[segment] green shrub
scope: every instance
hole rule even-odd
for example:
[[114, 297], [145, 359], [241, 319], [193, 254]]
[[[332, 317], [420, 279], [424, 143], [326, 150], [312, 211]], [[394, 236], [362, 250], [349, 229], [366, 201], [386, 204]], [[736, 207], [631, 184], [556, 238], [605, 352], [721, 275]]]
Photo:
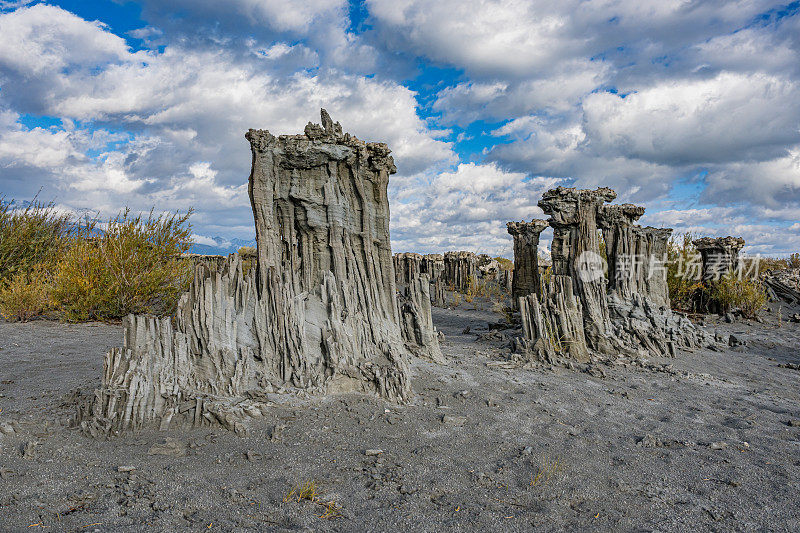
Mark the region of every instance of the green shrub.
[[[23, 209], [15, 209], [14, 202], [0, 198], [0, 283], [11, 281], [18, 273], [28, 277], [35, 268], [46, 269], [51, 268], [65, 249], [70, 239], [79, 232], [80, 227], [71, 215], [58, 212], [52, 203], [44, 204], [35, 199]], [[21, 278], [16, 281], [15, 287], [30, 280]]]
[[667, 254], [667, 285], [672, 308], [677, 310], [692, 311], [696, 310], [698, 302], [703, 299], [703, 286], [699, 277], [701, 261], [699, 253], [691, 242], [695, 238], [690, 232], [673, 236], [668, 243]]
[[188, 287], [192, 271], [191, 262], [182, 260], [179, 255], [188, 250], [192, 243], [189, 221], [191, 210], [185, 215], [154, 216], [152, 210], [147, 218], [131, 215], [128, 209], [109, 222], [105, 232], [95, 238], [75, 237], [55, 269], [53, 284], [53, 299], [68, 321], [119, 318], [131, 313], [147, 313], [166, 315], [174, 312], [178, 298]]
[[711, 296], [719, 305], [720, 310], [724, 313], [733, 308], [739, 308], [744, 316], [748, 318], [756, 318], [759, 312], [766, 306], [768, 298], [765, 290], [756, 279], [738, 279], [734, 274], [728, 274], [712, 285]]

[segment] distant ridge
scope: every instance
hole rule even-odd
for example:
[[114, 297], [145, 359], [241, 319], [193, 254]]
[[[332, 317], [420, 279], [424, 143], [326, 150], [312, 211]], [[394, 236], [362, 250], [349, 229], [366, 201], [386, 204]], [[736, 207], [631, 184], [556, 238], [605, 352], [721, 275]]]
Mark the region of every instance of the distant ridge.
[[210, 238], [216, 244], [206, 244], [194, 243], [188, 253], [207, 255], [227, 255], [237, 251], [242, 247], [247, 246], [256, 247], [255, 240], [233, 239], [225, 239], [219, 236]]

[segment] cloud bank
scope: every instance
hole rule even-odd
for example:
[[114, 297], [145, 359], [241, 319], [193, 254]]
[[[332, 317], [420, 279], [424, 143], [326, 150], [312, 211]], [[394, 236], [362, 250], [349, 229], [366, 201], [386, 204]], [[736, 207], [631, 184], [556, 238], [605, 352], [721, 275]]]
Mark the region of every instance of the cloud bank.
[[742, 234], [753, 252], [783, 254], [800, 249], [800, 104], [800, 18], [797, 5], [758, 1], [739, 2], [529, 1], [465, 0], [422, 1], [264, 0], [141, 2], [98, 2], [74, 11], [41, 2], [0, 2], [0, 194], [25, 201], [38, 192], [68, 209], [112, 214], [128, 205], [136, 210], [197, 210], [193, 218], [198, 241], [211, 242], [210, 237], [249, 238], [253, 231], [246, 186], [250, 150], [242, 135], [250, 127], [266, 128], [276, 134], [297, 132], [324, 107], [350, 132], [362, 138], [390, 143], [399, 171], [390, 184], [393, 246], [399, 251], [439, 252], [459, 248], [509, 256], [512, 247], [504, 222], [542, 216], [536, 204], [543, 190], [559, 184], [615, 187], [623, 199], [648, 206], [647, 222], [710, 235]]

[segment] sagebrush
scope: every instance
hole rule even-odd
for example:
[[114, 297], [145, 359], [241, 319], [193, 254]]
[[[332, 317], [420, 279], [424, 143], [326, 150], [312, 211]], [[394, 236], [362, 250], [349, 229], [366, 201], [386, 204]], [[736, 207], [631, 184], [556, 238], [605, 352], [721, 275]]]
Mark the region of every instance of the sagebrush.
[[109, 222], [105, 231], [92, 238], [77, 237], [73, 239], [62, 259], [58, 262], [53, 279], [53, 297], [67, 320], [82, 320], [102, 318], [119, 318], [131, 313], [172, 314], [177, 303], [178, 296], [188, 288], [192, 270], [191, 263], [179, 257], [192, 246], [191, 227], [188, 222], [191, 213], [155, 216], [152, 210], [147, 218], [132, 214], [126, 209]]
[[81, 226], [70, 214], [59, 212], [53, 203], [42, 203], [36, 198], [24, 207], [18, 208], [14, 201], [7, 201], [0, 197], [0, 284], [8, 282], [18, 274], [28, 276], [36, 269], [51, 268], [68, 244], [70, 239], [81, 230]]
[[67, 213], [60, 213], [52, 203], [46, 204], [35, 199], [19, 209], [13, 201], [0, 201], [0, 315], [9, 320], [28, 320], [43, 315], [75, 321], [94, 319], [116, 319], [131, 313], [171, 314], [175, 308], [179, 295], [187, 289], [192, 271], [191, 263], [180, 256], [192, 246], [191, 227], [188, 221], [193, 211], [184, 214], [135, 216], [127, 209], [110, 221], [102, 231], [96, 219], [81, 220]]
[[35, 265], [29, 272], [17, 271], [9, 281], [3, 282], [0, 286], [0, 315], [7, 320], [24, 322], [46, 314], [53, 306], [51, 298], [51, 286], [48, 273], [42, 265]]
[[699, 302], [703, 300], [704, 287], [700, 278], [701, 257], [699, 253], [691, 242], [696, 238], [690, 232], [674, 236], [668, 241], [667, 256], [667, 285], [672, 308], [676, 310], [689, 311], [697, 311]]
[[714, 284], [711, 291], [711, 296], [718, 304], [721, 311], [726, 312], [734, 308], [741, 310], [743, 316], [753, 319], [757, 317], [758, 313], [765, 308], [768, 300], [767, 293], [761, 284], [755, 279], [739, 279], [736, 275], [728, 274]]

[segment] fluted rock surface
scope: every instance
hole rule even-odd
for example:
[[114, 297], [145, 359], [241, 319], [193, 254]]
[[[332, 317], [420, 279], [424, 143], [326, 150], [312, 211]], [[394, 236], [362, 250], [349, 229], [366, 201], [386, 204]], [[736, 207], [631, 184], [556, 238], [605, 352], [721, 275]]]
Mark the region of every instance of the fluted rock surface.
[[570, 360], [582, 363], [590, 361], [590, 352], [585, 338], [584, 321], [580, 299], [574, 294], [572, 280], [569, 276], [555, 275], [542, 294], [531, 294], [519, 298], [519, 305], [523, 328], [523, 337], [520, 341], [520, 349], [535, 360], [555, 364]]
[[619, 347], [613, 338], [606, 297], [606, 281], [602, 271], [597, 220], [600, 207], [616, 198], [616, 192], [605, 187], [594, 190], [579, 190], [572, 188], [559, 187], [545, 192], [538, 204], [549, 217], [548, 221], [554, 232], [551, 250], [554, 276], [568, 276], [572, 278], [575, 292], [582, 305], [587, 342], [591, 349], [603, 353], [611, 354], [619, 351]]
[[459, 291], [465, 291], [471, 283], [477, 283], [478, 261], [476, 254], [472, 252], [462, 251], [456, 252], [446, 252], [444, 255], [444, 270], [442, 276], [444, 282], [447, 288]]
[[686, 317], [674, 312], [669, 308], [657, 304], [645, 296], [635, 293], [625, 299], [612, 292], [609, 296], [609, 307], [615, 333], [626, 345], [648, 354], [674, 357], [678, 349], [689, 350], [710, 346], [714, 341], [713, 337], [702, 329], [697, 327]]
[[692, 241], [694, 245], [701, 254], [702, 262], [702, 275], [703, 281], [715, 281], [727, 274], [735, 271], [739, 266], [739, 253], [746, 243], [743, 238], [727, 236], [720, 238], [712, 238], [706, 237]]
[[[127, 317], [125, 347], [108, 353], [103, 384], [91, 409], [96, 424], [118, 430], [150, 424], [168, 425], [185, 401], [202, 401], [200, 413], [187, 418], [210, 421], [207, 405], [240, 405], [248, 396], [258, 398], [271, 390], [289, 388], [328, 392], [355, 390], [373, 392], [389, 400], [404, 401], [410, 393], [407, 353], [402, 339], [389, 234], [388, 179], [396, 170], [388, 148], [384, 143], [365, 143], [346, 133], [322, 110], [322, 126], [308, 123], [305, 134], [275, 137], [266, 130], [251, 130], [245, 135], [251, 145], [253, 159], [249, 190], [255, 220], [258, 255], [256, 267], [244, 274], [239, 256], [231, 255], [224, 268], [212, 275], [198, 274], [179, 304], [174, 328], [169, 320], [150, 317]], [[230, 422], [224, 425], [235, 427], [237, 411], [225, 412]]]
[[423, 256], [419, 254], [410, 252], [399, 253], [394, 254], [393, 258], [395, 273], [395, 279], [397, 284], [408, 284], [413, 280], [418, 278], [422, 272]]
[[[546, 192], [538, 205], [551, 217], [548, 221], [554, 230], [552, 249], [552, 271], [549, 282], [542, 284], [541, 293], [529, 294], [518, 299], [523, 327], [523, 338], [515, 340], [515, 349], [531, 359], [551, 363], [568, 360], [578, 362], [642, 354], [674, 356], [677, 349], [691, 349], [713, 344], [713, 338], [695, 326], [686, 318], [670, 311], [666, 278], [666, 260], [668, 240], [672, 230], [639, 226], [634, 223], [644, 212], [644, 208], [630, 204], [604, 205], [617, 196], [611, 189], [577, 190], [560, 187]], [[608, 260], [608, 284], [603, 274], [598, 237], [598, 227], [602, 229]]]
[[399, 317], [402, 336], [407, 348], [416, 355], [430, 359], [436, 362], [445, 362], [439, 346], [437, 332], [433, 325], [432, 314], [432, 299], [431, 292], [432, 288], [437, 289], [426, 272], [432, 267], [420, 254], [406, 252], [393, 255], [400, 315]]
[[624, 299], [632, 298], [635, 293], [649, 298], [656, 305], [669, 307], [670, 303], [667, 284], [667, 248], [672, 229], [665, 228], [642, 227], [634, 223], [645, 211], [644, 207], [627, 204], [602, 206], [598, 219], [606, 245], [608, 269], [608, 290], [617, 294]]
[[547, 221], [534, 219], [530, 222], [507, 222], [508, 233], [513, 236], [514, 264], [514, 272], [512, 282], [512, 300], [517, 307], [519, 298], [531, 294], [541, 294], [541, 279], [539, 267], [538, 247], [540, 235], [549, 225]]
[[790, 304], [800, 304], [800, 269], [791, 269], [768, 271], [761, 274], [760, 279], [766, 290], [768, 295], [772, 301], [783, 301]]
[[430, 291], [431, 285], [427, 274], [421, 274], [407, 282], [398, 286], [398, 300], [400, 311], [400, 323], [401, 331], [406, 347], [414, 354], [438, 363], [444, 363], [445, 359], [441, 351], [438, 340], [438, 333], [433, 324]]
[[431, 285], [431, 301], [433, 306], [442, 307], [446, 307], [446, 287], [443, 278], [444, 268], [445, 270], [444, 257], [440, 254], [428, 254], [423, 256], [421, 267], [421, 272], [429, 276]]
[[[512, 270], [501, 269], [497, 276], [498, 284], [502, 291], [509, 294], [513, 292], [513, 287], [514, 271]], [[516, 306], [517, 298], [512, 298]]]

